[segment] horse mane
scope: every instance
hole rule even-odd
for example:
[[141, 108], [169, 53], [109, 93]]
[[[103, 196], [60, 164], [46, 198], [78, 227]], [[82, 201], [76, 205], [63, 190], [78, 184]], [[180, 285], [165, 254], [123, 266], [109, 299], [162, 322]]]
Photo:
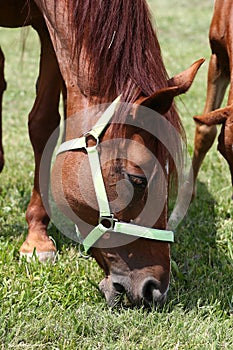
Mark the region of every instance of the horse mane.
[[[159, 89], [163, 88], [168, 86], [168, 76], [163, 61], [159, 43], [154, 29], [152, 25], [151, 16], [147, 4], [145, 0], [116, 0], [112, 1], [102, 0], [70, 0], [70, 23], [73, 34], [73, 53], [74, 57], [79, 57], [85, 47], [85, 62], [88, 62], [88, 69], [90, 77], [97, 87], [98, 95], [100, 98], [104, 97], [110, 102], [115, 97], [121, 94], [123, 102], [133, 103], [137, 99], [139, 95], [149, 96]], [[164, 117], [169, 120], [179, 133], [184, 136], [183, 128], [176, 110], [174, 103]], [[174, 161], [167, 154], [165, 147], [160, 147], [160, 155], [157, 154], [162, 162], [169, 158], [170, 172], [174, 169]], [[182, 152], [180, 146], [174, 145], [177, 149], [177, 156], [180, 158]], [[116, 128], [112, 127], [113, 133], [117, 133]]]
[[79, 55], [84, 46], [89, 63], [93, 68], [92, 73], [95, 81], [99, 82], [99, 95], [111, 95], [113, 91], [118, 95], [126, 90], [130, 80], [141, 89], [145, 95], [152, 94], [155, 90], [166, 86], [166, 81], [167, 75], [162, 60], [159, 44], [152, 26], [148, 9], [145, 0], [116, 0], [112, 1], [100, 0], [71, 0], [72, 4], [72, 13], [71, 24], [75, 32], [75, 38], [74, 47]]
[[[146, 0], [116, 0], [112, 1], [102, 0], [70, 0], [71, 10], [70, 24], [74, 33], [73, 42], [73, 51], [79, 58], [84, 46], [87, 60], [91, 77], [98, 86], [98, 93], [99, 97], [106, 97], [110, 102], [114, 96], [122, 94], [122, 100], [126, 102], [133, 103], [140, 94], [147, 96], [151, 95], [157, 90], [168, 86], [168, 76], [163, 62], [159, 43], [154, 29], [152, 25], [151, 17]], [[166, 116], [179, 131], [183, 130], [174, 106], [172, 106], [171, 110]]]

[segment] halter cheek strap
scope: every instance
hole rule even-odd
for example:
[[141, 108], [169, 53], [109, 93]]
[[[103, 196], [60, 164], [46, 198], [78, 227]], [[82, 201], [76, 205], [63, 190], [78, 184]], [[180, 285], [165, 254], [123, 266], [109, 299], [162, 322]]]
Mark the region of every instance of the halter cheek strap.
[[[111, 119], [115, 111], [121, 96], [118, 96], [106, 110], [91, 130], [83, 136], [79, 138], [64, 142], [59, 148], [57, 152], [57, 155], [63, 152], [78, 149], [85, 149], [88, 155], [95, 192], [99, 209], [99, 224], [83, 239], [77, 226], [75, 224], [78, 238], [83, 245], [84, 249], [86, 252], [107, 232], [121, 233], [137, 237], [168, 242], [174, 242], [174, 235], [172, 231], [149, 228], [137, 225], [131, 223], [121, 222], [118, 221], [111, 212], [102, 175], [98, 149], [99, 141], [99, 137]], [[92, 136], [95, 140], [96, 144], [88, 148], [87, 141], [88, 136]]]

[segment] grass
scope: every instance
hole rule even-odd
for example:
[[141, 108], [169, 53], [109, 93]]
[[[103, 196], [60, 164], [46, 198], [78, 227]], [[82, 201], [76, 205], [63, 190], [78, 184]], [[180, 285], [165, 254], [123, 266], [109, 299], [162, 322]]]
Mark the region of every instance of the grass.
[[[0, 342], [1, 349], [164, 349], [233, 349], [232, 331], [233, 325], [233, 249], [232, 234], [233, 230], [230, 177], [227, 165], [214, 146], [208, 154], [201, 170], [198, 183], [197, 198], [192, 204], [186, 217], [176, 231], [176, 242], [172, 247], [172, 275], [168, 301], [162, 310], [148, 312], [141, 309], [122, 308], [109, 309], [96, 286], [102, 277], [102, 272], [94, 261], [79, 258], [75, 244], [57, 232], [51, 225], [48, 233], [56, 239], [59, 250], [57, 262], [53, 265], [46, 264], [19, 262], [18, 250], [25, 237], [27, 230], [25, 219], [25, 212], [30, 196], [33, 178], [33, 158], [27, 131], [27, 115], [32, 105], [35, 92], [34, 86], [38, 69], [38, 40], [33, 30], [29, 31], [23, 58], [21, 58], [21, 30], [0, 28], [1, 45], [6, 55], [6, 76], [9, 88], [4, 96], [3, 123], [6, 166], [0, 178]], [[170, 75], [177, 73], [187, 67], [195, 60], [201, 57], [209, 58], [208, 31], [212, 10], [212, 6], [208, 0], [190, 2], [185, 0], [149, 0], [151, 8], [156, 17], [156, 23], [165, 62]], [[187, 133], [188, 149], [191, 155], [193, 147], [194, 124], [192, 120], [193, 115], [201, 113], [204, 105], [207, 68], [209, 64], [205, 63], [188, 94], [176, 101]]]

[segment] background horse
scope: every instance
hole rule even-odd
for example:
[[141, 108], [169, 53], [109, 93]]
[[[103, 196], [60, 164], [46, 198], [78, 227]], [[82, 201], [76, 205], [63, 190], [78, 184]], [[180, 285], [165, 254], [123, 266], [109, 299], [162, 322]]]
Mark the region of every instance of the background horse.
[[[36, 89], [36, 98], [32, 109], [29, 115], [29, 133], [34, 152], [35, 162], [34, 185], [32, 195], [27, 211], [26, 217], [28, 224], [30, 234], [20, 249], [21, 255], [31, 256], [35, 246], [40, 260], [54, 259], [56, 248], [45, 232], [45, 228], [48, 224], [48, 219], [45, 219], [44, 208], [41, 204], [41, 198], [39, 186], [39, 171], [41, 156], [45, 145], [49, 137], [55, 128], [59, 125], [60, 117], [58, 109], [59, 103], [60, 93], [63, 83], [57, 61], [47, 28], [42, 15], [34, 2], [22, 1], [12, 1], [10, 2], [0, 1], [0, 25], [6, 27], [13, 28], [31, 25], [37, 32], [39, 36], [41, 44], [40, 69]], [[4, 56], [2, 50], [0, 51], [0, 104], [2, 101], [2, 97], [3, 93], [6, 88], [6, 83], [4, 77]], [[4, 157], [3, 152], [1, 123], [2, 106], [0, 105], [0, 171], [2, 171], [4, 164]], [[47, 191], [48, 182], [44, 182], [44, 193], [48, 192]]]
[[[129, 103], [132, 108], [122, 115], [117, 111], [113, 116], [114, 125], [106, 125], [100, 135], [101, 160], [107, 152], [114, 155], [109, 162], [101, 162], [102, 177], [113, 220], [124, 225], [135, 223], [135, 232], [141, 228], [140, 238], [122, 246], [92, 247], [91, 253], [106, 274], [101, 284], [101, 288], [109, 304], [113, 303], [116, 296], [125, 292], [133, 305], [161, 303], [165, 300], [169, 284], [170, 268], [170, 254], [169, 243], [164, 239], [143, 239], [144, 229], [142, 225], [160, 229], [164, 233], [167, 227], [168, 199], [168, 184], [170, 176], [174, 170], [174, 161], [164, 145], [144, 128], [143, 124], [147, 120], [145, 114], [143, 120], [138, 110], [142, 105], [164, 115], [163, 119], [167, 121], [178, 133], [182, 134], [182, 127], [173, 103], [174, 97], [187, 91], [191, 84], [199, 67], [203, 60], [198, 61], [186, 71], [171, 79], [168, 78], [161, 56], [159, 44], [152, 27], [147, 6], [145, 0], [129, 1], [117, 0], [113, 2], [89, 1], [35, 1], [45, 19], [58, 60], [60, 69], [67, 88], [67, 110], [66, 141], [81, 137], [91, 130], [99, 118], [99, 105], [113, 101], [117, 96], [121, 95], [121, 101]], [[58, 206], [76, 222], [77, 218], [95, 227], [98, 223], [99, 211], [87, 154], [84, 149], [67, 150], [58, 156], [53, 169], [52, 184], [54, 196]], [[49, 254], [55, 250], [47, 236], [48, 214], [45, 210], [38, 187], [38, 170], [42, 153], [51, 133], [56, 129], [59, 121], [57, 109], [44, 118], [30, 118], [30, 134], [36, 161], [35, 183], [32, 198], [26, 213], [29, 226], [27, 239], [20, 251], [25, 254], [31, 254], [35, 247], [37, 253]], [[161, 199], [158, 218], [153, 222], [145, 223], [140, 215], [143, 210], [151, 186]], [[122, 193], [126, 193], [129, 185], [135, 189], [131, 203], [124, 196], [120, 208], [113, 205], [118, 196], [117, 184], [124, 179]], [[123, 160], [116, 156], [118, 150], [113, 145], [116, 138], [123, 140], [121, 146], [126, 156]], [[97, 148], [98, 139], [89, 133], [85, 138], [87, 148]], [[180, 150], [168, 127], [166, 131], [168, 143], [179, 154]], [[45, 175], [41, 190], [45, 198], [47, 195], [49, 166], [45, 171]], [[152, 156], [157, 158], [161, 173], [166, 179], [164, 187], [158, 180], [159, 176]], [[149, 208], [146, 218], [152, 217], [157, 205], [154, 199], [153, 206]], [[85, 114], [85, 110], [96, 107], [94, 115]], [[61, 85], [61, 79], [57, 85], [57, 100]], [[111, 148], [103, 149], [109, 140]], [[126, 118], [130, 118], [131, 126], [126, 123]], [[134, 156], [133, 161], [129, 159], [129, 154]], [[145, 167], [148, 172], [146, 178], [144, 171]], [[57, 133], [50, 152], [56, 141]], [[79, 118], [71, 117], [79, 114]], [[148, 120], [154, 121], [149, 115]], [[131, 141], [128, 145], [125, 140]], [[138, 124], [131, 123], [136, 120]]]
[[[209, 35], [210, 45], [212, 52], [209, 65], [206, 102], [203, 115], [194, 117], [194, 120], [197, 122], [195, 136], [195, 146], [193, 160], [193, 166], [195, 182], [201, 165], [204, 158], [213, 143], [217, 133], [216, 124], [222, 124], [221, 131], [218, 140], [218, 149], [223, 156], [228, 162], [231, 174], [232, 184], [233, 187], [233, 111], [232, 107], [233, 101], [233, 40], [232, 41], [233, 27], [232, 19], [233, 13], [233, 4], [231, 0], [216, 0], [214, 10], [212, 21], [210, 27]], [[223, 100], [225, 92], [230, 81], [230, 86], [227, 107], [219, 108]]]

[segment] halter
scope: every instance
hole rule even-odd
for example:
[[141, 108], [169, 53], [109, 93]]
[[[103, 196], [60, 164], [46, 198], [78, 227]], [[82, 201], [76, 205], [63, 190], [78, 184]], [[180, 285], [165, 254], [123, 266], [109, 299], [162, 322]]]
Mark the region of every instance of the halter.
[[[141, 226], [132, 223], [122, 222], [118, 220], [110, 210], [109, 202], [107, 196], [102, 174], [98, 150], [99, 138], [105, 128], [111, 119], [115, 111], [121, 96], [118, 96], [106, 110], [91, 130], [86, 133], [81, 137], [67, 141], [61, 144], [57, 152], [57, 155], [70, 150], [83, 149], [87, 152], [90, 165], [93, 182], [96, 196], [99, 208], [99, 216], [98, 225], [91, 230], [87, 236], [83, 239], [77, 225], [75, 225], [78, 238], [82, 244], [86, 252], [107, 232], [111, 232], [120, 233], [137, 237], [167, 242], [174, 242], [174, 235], [172, 231], [158, 229]], [[95, 145], [90, 147], [88, 144], [87, 139], [91, 136], [95, 141]]]

